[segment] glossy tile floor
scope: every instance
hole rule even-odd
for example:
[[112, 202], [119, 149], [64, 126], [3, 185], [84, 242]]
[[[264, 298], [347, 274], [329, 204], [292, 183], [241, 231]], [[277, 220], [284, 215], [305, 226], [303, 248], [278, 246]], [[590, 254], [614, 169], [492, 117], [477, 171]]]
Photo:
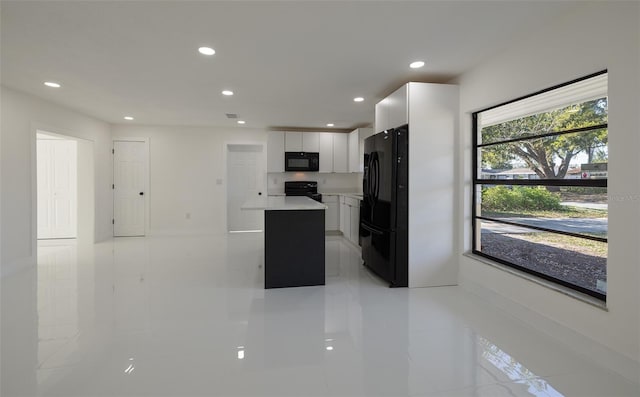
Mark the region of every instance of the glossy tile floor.
[[564, 346], [484, 303], [459, 287], [419, 289], [389, 289], [361, 266], [358, 252], [339, 237], [327, 237], [327, 286], [263, 290], [262, 233], [223, 236], [123, 238], [83, 248], [72, 242], [40, 243], [37, 268], [5, 278], [2, 285], [2, 396], [377, 396], [639, 396], [639, 387], [572, 352]]

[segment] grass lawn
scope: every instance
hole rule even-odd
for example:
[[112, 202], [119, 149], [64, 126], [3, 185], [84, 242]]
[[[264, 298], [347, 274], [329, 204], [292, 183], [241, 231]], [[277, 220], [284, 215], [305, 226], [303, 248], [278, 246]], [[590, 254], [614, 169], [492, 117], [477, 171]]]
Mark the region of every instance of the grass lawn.
[[607, 218], [608, 214], [608, 210], [603, 210], [563, 206], [563, 210], [514, 210], [508, 211], [482, 210], [482, 216], [491, 217], [521, 217], [544, 218]]

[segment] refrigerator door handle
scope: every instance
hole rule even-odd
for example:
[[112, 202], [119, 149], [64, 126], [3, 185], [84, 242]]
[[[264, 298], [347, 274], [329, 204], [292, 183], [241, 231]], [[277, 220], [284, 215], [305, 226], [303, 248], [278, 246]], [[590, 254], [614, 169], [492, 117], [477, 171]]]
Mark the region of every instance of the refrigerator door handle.
[[370, 156], [369, 163], [369, 169], [367, 183], [368, 192], [367, 196], [368, 202], [371, 208], [374, 207], [377, 200], [377, 192], [376, 194], [378, 178], [377, 156], [377, 152], [372, 152]]
[[361, 223], [361, 227], [366, 230], [372, 233], [373, 234], [380, 235], [384, 235], [384, 233], [378, 230], [372, 228], [364, 223]]
[[380, 161], [378, 158], [378, 156], [376, 156], [376, 190], [375, 195], [376, 201], [378, 201], [378, 197], [380, 194]]
[[379, 191], [380, 187], [380, 171], [378, 154], [379, 153], [375, 152], [372, 154], [371, 165], [370, 180], [372, 203], [373, 206], [378, 200]]

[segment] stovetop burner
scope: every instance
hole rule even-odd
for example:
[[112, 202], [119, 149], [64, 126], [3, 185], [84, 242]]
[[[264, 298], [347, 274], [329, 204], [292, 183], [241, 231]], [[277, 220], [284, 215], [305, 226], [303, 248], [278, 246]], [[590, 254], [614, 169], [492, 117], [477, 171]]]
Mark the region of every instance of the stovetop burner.
[[320, 202], [322, 201], [322, 195], [317, 192], [317, 181], [285, 181], [285, 196], [306, 196]]

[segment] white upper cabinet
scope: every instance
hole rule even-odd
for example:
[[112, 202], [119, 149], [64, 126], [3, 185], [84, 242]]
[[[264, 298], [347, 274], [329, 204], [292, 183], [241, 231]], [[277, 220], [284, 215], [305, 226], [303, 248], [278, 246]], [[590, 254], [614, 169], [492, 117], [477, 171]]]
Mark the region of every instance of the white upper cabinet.
[[271, 131], [268, 133], [267, 148], [267, 172], [275, 173], [276, 172], [284, 172], [284, 163], [285, 141], [285, 136], [283, 132], [277, 131]]
[[333, 133], [333, 172], [345, 173], [348, 172], [348, 141], [349, 135], [344, 133]]
[[409, 113], [408, 102], [408, 92], [409, 86], [405, 85], [394, 92], [386, 99], [390, 99], [388, 106], [388, 121], [389, 125], [385, 128], [393, 128], [408, 124], [409, 120], [408, 111]]
[[330, 173], [328, 172], [333, 172], [333, 133], [319, 133], [319, 172]]
[[305, 133], [301, 132], [285, 132], [285, 151], [290, 152], [319, 152], [319, 137], [320, 133], [314, 132]]
[[319, 152], [320, 147], [319, 143], [319, 139], [320, 133], [314, 132], [307, 133], [302, 133], [302, 152]]
[[349, 134], [349, 145], [348, 161], [349, 163], [348, 168], [348, 172], [363, 172], [364, 170], [363, 164], [364, 150], [364, 140], [373, 134], [373, 128], [360, 128], [353, 131]]
[[401, 87], [386, 98], [376, 104], [375, 109], [375, 133], [381, 132], [386, 129], [393, 128], [408, 124], [408, 84]]
[[355, 147], [351, 140], [355, 139], [348, 134], [343, 133], [321, 132], [269, 132], [268, 139], [268, 172], [284, 172], [284, 152], [319, 152], [319, 172], [324, 173], [337, 173], [360, 172], [357, 168], [353, 171], [349, 163], [350, 151], [355, 151], [356, 154], [350, 155], [355, 159], [359, 158], [361, 153], [358, 132], [363, 129], [356, 130]]
[[348, 143], [348, 172], [359, 172], [359, 131], [360, 130], [356, 129], [349, 134]]
[[358, 172], [364, 172], [364, 143], [365, 139], [375, 134], [373, 128], [359, 128], [359, 155], [358, 168]]
[[380, 132], [387, 128], [388, 122], [388, 108], [387, 104], [388, 100], [387, 97], [379, 102], [375, 106], [375, 112], [374, 129], [375, 133]]
[[303, 132], [285, 132], [285, 152], [299, 152], [303, 151]]

